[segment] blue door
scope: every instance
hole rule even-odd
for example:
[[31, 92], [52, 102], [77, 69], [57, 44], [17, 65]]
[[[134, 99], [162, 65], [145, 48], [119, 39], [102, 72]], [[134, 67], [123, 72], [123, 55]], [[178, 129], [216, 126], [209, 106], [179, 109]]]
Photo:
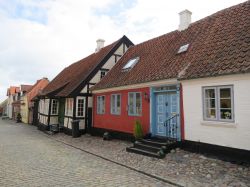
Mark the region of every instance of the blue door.
[[177, 96], [176, 92], [169, 92], [163, 93], [165, 92], [161, 93], [156, 93], [155, 111], [155, 123], [154, 123], [156, 128], [154, 128], [155, 134], [156, 135], [158, 136], [171, 137], [169, 138], [178, 136], [176, 135], [177, 131], [172, 129], [170, 129], [176, 127], [177, 121], [178, 118], [174, 118], [170, 120], [168, 125], [165, 124], [166, 120], [178, 113], [178, 103]]

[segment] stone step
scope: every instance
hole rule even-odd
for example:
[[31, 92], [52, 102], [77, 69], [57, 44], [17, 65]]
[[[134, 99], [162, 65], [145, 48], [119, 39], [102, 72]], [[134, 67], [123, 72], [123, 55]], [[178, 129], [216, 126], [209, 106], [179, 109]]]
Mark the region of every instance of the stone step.
[[129, 147], [125, 149], [127, 150], [125, 151], [130, 152], [143, 155], [151, 157], [157, 158], [161, 159], [159, 158], [163, 158], [165, 157], [165, 153], [161, 154], [157, 153], [144, 150], [133, 147]]
[[149, 145], [160, 148], [163, 146], [167, 146], [169, 144], [166, 142], [158, 142], [151, 139], [143, 139], [138, 141], [144, 144]]
[[139, 142], [137, 140], [134, 144], [134, 147], [140, 149], [148, 151], [157, 153], [159, 151], [163, 148], [160, 147], [146, 144], [142, 143], [144, 142]]

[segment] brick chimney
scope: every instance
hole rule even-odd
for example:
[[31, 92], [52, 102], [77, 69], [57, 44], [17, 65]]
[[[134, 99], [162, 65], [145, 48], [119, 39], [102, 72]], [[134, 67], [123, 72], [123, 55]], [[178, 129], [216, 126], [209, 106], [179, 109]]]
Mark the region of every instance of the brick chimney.
[[191, 22], [191, 18], [192, 12], [186, 9], [186, 10], [183, 11], [179, 13], [180, 21], [179, 27], [178, 30], [181, 31], [182, 31], [188, 28]]
[[97, 45], [95, 52], [98, 52], [102, 47], [103, 49], [104, 45], [105, 40], [101, 39], [99, 39], [96, 41]]

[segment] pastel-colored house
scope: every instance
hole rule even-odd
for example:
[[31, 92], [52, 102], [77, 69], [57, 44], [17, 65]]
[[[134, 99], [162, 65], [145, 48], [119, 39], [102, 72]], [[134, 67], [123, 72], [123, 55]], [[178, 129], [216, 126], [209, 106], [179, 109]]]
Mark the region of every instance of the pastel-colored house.
[[102, 132], [108, 131], [129, 135], [133, 134], [133, 125], [136, 119], [141, 122], [144, 133], [158, 138], [175, 139], [188, 147], [205, 151], [212, 150], [227, 154], [232, 153], [245, 158], [250, 155], [250, 128], [249, 124], [250, 104], [250, 48], [249, 41], [250, 15], [250, 1], [225, 9], [191, 24], [191, 12], [187, 10], [180, 13], [180, 24], [178, 29], [166, 34], [131, 47], [127, 51], [113, 68], [108, 75], [91, 89], [94, 96], [93, 113], [93, 132], [97, 131]]
[[6, 99], [0, 103], [0, 116], [2, 116], [6, 117], [7, 115], [7, 109], [8, 99]]
[[21, 100], [21, 111], [22, 121], [23, 123], [27, 123], [31, 124], [33, 121], [33, 116], [34, 110], [36, 111], [38, 110], [34, 108], [34, 103], [32, 102], [32, 98], [33, 100], [42, 90], [42, 89], [48, 85], [49, 81], [47, 78], [43, 78], [39, 80], [32, 86], [30, 86], [29, 90], [25, 92], [22, 93]]
[[12, 103], [16, 101], [16, 100], [20, 100], [20, 94], [19, 96], [20, 90], [20, 88], [16, 86], [9, 86], [11, 87], [7, 89], [8, 102], [7, 105], [7, 115], [11, 120], [13, 117], [13, 107]]
[[97, 40], [97, 47], [94, 53], [78, 61], [67, 67], [54, 78], [44, 89], [42, 93], [39, 97], [39, 110], [38, 114], [39, 128], [45, 130], [54, 129], [54, 126], [58, 126], [63, 127], [66, 133], [71, 134], [72, 130], [71, 122], [74, 120], [79, 120], [80, 130], [82, 133], [91, 127], [92, 119], [92, 95], [90, 92], [90, 88], [102, 79], [109, 71], [133, 43], [125, 36], [109, 45], [104, 47], [104, 40], [101, 39]]

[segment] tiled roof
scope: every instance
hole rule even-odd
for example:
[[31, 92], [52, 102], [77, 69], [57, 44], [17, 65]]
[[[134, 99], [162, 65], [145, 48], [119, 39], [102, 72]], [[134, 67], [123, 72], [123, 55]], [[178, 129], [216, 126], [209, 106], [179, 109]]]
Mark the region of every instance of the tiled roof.
[[9, 86], [11, 87], [7, 89], [7, 96], [12, 95], [16, 93], [20, 92], [20, 88], [16, 86]]
[[29, 102], [33, 99], [49, 84], [49, 80], [47, 78], [43, 78], [38, 80], [37, 81], [32, 87], [27, 94], [28, 101], [29, 103], [29, 107], [31, 103]]
[[[177, 30], [134, 46], [130, 48], [107, 75], [99, 83], [94, 86], [94, 90], [116, 87], [147, 82], [174, 78], [179, 79], [190, 79], [204, 77], [216, 76], [229, 74], [250, 72], [250, 1], [225, 9], [205, 18], [193, 23], [185, 30], [181, 32]], [[122, 69], [129, 60], [136, 57], [140, 57], [139, 61], [130, 71], [122, 71]], [[177, 53], [180, 47], [186, 44], [190, 44], [187, 51], [179, 54]]]
[[30, 91], [32, 87], [32, 85], [21, 85], [20, 88], [21, 86], [21, 91], [26, 92]]
[[71, 94], [75, 89], [87, 79], [90, 74], [102, 61], [113, 49], [119, 45], [122, 40], [128, 40], [127, 36], [123, 36], [122, 38], [111, 44], [107, 46], [102, 48], [96, 53], [94, 53], [83, 59], [67, 67], [60, 73], [44, 88], [42, 96], [43, 95], [47, 95], [62, 96], [67, 96]]

